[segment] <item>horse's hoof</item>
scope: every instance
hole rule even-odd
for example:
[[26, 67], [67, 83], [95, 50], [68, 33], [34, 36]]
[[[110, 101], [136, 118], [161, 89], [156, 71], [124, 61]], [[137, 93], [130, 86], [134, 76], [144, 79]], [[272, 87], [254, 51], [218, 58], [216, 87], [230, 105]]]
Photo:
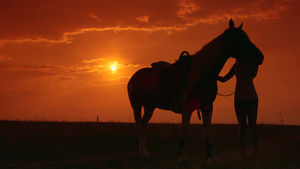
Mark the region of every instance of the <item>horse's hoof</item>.
[[242, 160], [246, 160], [247, 158], [247, 156], [245, 155], [241, 155], [240, 158]]
[[145, 154], [145, 152], [141, 154], [140, 161], [144, 162], [148, 162], [149, 160], [149, 154], [147, 151]]
[[215, 156], [210, 157], [208, 159], [208, 163], [219, 162], [221, 160]]
[[140, 161], [144, 163], [148, 163], [149, 162], [149, 158], [147, 157], [142, 157], [141, 156]]
[[187, 160], [186, 156], [182, 155], [183, 156], [178, 156], [178, 161], [181, 165], [185, 165], [188, 164], [188, 160]]

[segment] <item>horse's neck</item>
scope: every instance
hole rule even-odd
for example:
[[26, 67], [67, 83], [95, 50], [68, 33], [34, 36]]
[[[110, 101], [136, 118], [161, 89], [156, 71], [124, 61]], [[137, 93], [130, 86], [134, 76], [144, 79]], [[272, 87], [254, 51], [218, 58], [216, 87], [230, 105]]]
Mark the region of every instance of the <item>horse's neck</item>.
[[225, 54], [226, 50], [224, 46], [220, 37], [217, 37], [211, 42], [205, 46], [198, 52], [192, 56], [192, 60], [193, 66], [194, 67], [203, 73], [208, 73], [211, 75], [216, 77], [218, 75], [225, 64], [225, 63], [228, 58]]

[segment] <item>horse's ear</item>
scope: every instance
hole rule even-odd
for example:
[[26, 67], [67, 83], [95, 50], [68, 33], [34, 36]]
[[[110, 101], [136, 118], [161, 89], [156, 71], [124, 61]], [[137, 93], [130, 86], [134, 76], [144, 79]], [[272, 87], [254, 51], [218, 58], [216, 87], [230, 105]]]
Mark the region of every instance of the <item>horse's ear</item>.
[[229, 24], [229, 28], [232, 29], [234, 28], [234, 23], [232, 19], [230, 19]]
[[243, 23], [243, 21], [240, 26], [237, 28], [242, 29]]

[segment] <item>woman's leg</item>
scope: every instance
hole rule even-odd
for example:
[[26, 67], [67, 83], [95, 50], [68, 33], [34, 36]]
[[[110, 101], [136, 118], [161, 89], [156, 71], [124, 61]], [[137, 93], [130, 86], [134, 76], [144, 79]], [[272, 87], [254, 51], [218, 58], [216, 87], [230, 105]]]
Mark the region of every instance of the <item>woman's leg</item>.
[[249, 127], [251, 131], [253, 137], [254, 143], [254, 153], [255, 155], [258, 151], [258, 145], [259, 143], [257, 131], [257, 114], [258, 106], [257, 104], [252, 106], [251, 106], [247, 108], [247, 113], [249, 125]]
[[240, 129], [240, 134], [241, 150], [241, 155], [243, 159], [246, 155], [245, 149], [246, 139], [247, 120], [246, 117], [245, 109], [246, 108], [242, 107], [235, 106], [236, 115], [239, 123]]

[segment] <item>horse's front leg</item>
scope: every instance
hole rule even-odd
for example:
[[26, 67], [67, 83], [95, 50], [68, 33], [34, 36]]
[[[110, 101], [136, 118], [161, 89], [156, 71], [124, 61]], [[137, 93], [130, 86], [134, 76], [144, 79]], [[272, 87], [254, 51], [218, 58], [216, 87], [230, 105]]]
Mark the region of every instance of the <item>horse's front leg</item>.
[[187, 139], [187, 131], [189, 126], [191, 115], [191, 114], [186, 111], [182, 113], [182, 123], [181, 136], [179, 145], [177, 153], [178, 157], [178, 161], [181, 163], [187, 163], [187, 159], [184, 152], [185, 146]]
[[211, 125], [212, 114], [213, 106], [212, 104], [208, 106], [201, 106], [201, 110], [203, 119], [204, 132], [205, 140], [206, 144], [207, 156], [209, 162], [218, 160], [214, 153], [214, 150], [212, 142]]
[[188, 113], [187, 109], [188, 99], [189, 94], [192, 90], [194, 83], [195, 80], [194, 80], [196, 76], [192, 73], [188, 76], [188, 80], [186, 81], [186, 85], [182, 92], [180, 100], [181, 106], [182, 119], [182, 123], [181, 136], [177, 154], [178, 156], [178, 161], [181, 163], [186, 163], [187, 161], [187, 159], [184, 153], [185, 146], [187, 138], [187, 131], [189, 126], [191, 115], [191, 113]]

